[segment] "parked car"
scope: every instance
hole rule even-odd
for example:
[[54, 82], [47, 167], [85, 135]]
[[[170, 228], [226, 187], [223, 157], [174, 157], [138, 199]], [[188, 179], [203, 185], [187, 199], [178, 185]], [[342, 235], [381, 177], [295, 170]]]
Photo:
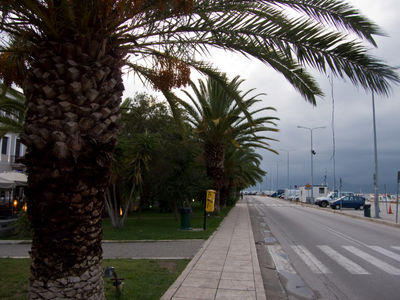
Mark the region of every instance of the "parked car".
[[363, 209], [363, 208], [365, 204], [365, 198], [361, 196], [357, 196], [351, 195], [353, 196], [344, 196], [339, 198], [335, 200], [331, 200], [330, 203], [330, 207], [334, 209], [349, 208], [359, 209]]
[[279, 189], [270, 196], [272, 197], [279, 197], [284, 194], [285, 191], [281, 189]]
[[[333, 192], [328, 193], [328, 195], [324, 197], [320, 197], [316, 198], [315, 203], [315, 204], [320, 206], [321, 207], [326, 207], [328, 206], [330, 201], [337, 199], [338, 197], [339, 196], [337, 191]], [[352, 192], [342, 192], [341, 191], [340, 196], [354, 196], [354, 193]]]

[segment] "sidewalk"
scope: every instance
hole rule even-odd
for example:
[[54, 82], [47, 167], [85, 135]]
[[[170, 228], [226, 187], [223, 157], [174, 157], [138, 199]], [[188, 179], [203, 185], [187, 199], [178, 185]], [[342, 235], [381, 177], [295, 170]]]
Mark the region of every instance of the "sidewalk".
[[[112, 259], [118, 258], [141, 259], [190, 259], [194, 257], [204, 243], [204, 240], [194, 239], [190, 240], [174, 240], [126, 241], [103, 241], [102, 245], [103, 251], [103, 258]], [[29, 258], [29, 253], [31, 246], [31, 241], [4, 240], [0, 240], [0, 258]]]
[[258, 260], [255, 245], [247, 204], [240, 200], [226, 217], [217, 230], [205, 243], [183, 272], [163, 296], [161, 299], [165, 300], [170, 299], [178, 300], [189, 299], [227, 299], [231, 300], [236, 299], [262, 300], [266, 299], [265, 293]]

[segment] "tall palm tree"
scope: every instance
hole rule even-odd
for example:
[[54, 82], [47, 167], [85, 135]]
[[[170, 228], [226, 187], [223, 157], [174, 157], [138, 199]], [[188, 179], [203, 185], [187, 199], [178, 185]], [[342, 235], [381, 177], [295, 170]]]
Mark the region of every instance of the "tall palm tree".
[[240, 85], [243, 81], [238, 76], [229, 82], [226, 77], [224, 82], [210, 78], [205, 82], [199, 79], [199, 87], [192, 83], [191, 85], [194, 95], [186, 91], [185, 93], [192, 103], [190, 104], [180, 100], [181, 105], [185, 108], [189, 115], [189, 122], [194, 127], [194, 132], [200, 139], [204, 147], [204, 154], [207, 170], [207, 174], [213, 182], [212, 188], [217, 191], [215, 207], [217, 212], [220, 208], [221, 200], [219, 196], [219, 192], [224, 182], [224, 165], [226, 149], [231, 144], [237, 147], [245, 146], [250, 147], [260, 147], [275, 152], [266, 141], [272, 139], [262, 134], [268, 131], [277, 131], [276, 127], [270, 127], [276, 125], [273, 121], [277, 119], [276, 117], [256, 117], [257, 113], [273, 110], [270, 106], [252, 111], [254, 105], [262, 100], [256, 98], [261, 95], [248, 96], [251, 90], [243, 94], [239, 89]]
[[[390, 81], [400, 81], [393, 69], [368, 54], [362, 39], [376, 46], [373, 35], [380, 34], [379, 28], [342, 0], [163, 0], [2, 0], [0, 4], [0, 79], [9, 84], [13, 82], [23, 87], [27, 106], [23, 140], [28, 148], [26, 159], [28, 178], [27, 196], [29, 213], [34, 229], [31, 253], [32, 259], [29, 298], [35, 299], [48, 294], [57, 297], [100, 299], [104, 297], [101, 276], [101, 216], [104, 205], [104, 193], [110, 177], [111, 154], [115, 145], [118, 130], [119, 104], [123, 89], [121, 68], [125, 65], [146, 82], [163, 91], [175, 109], [169, 89], [188, 84], [191, 67], [216, 78], [220, 75], [213, 67], [198, 59], [212, 47], [232, 51], [256, 58], [283, 74], [308, 101], [315, 103], [315, 97], [321, 94], [319, 87], [304, 67], [308, 65], [324, 72], [330, 69], [338, 76], [347, 76], [355, 83], [384, 94], [388, 93]], [[286, 8], [295, 10], [302, 15], [285, 13]]]

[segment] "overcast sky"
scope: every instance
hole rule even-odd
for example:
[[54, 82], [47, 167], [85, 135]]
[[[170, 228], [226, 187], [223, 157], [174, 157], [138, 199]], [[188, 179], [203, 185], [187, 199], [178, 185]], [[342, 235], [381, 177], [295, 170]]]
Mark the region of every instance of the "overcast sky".
[[[271, 144], [274, 149], [280, 150], [280, 156], [260, 150], [263, 157], [262, 168], [268, 173], [261, 185], [262, 190], [288, 187], [288, 174], [289, 176], [289, 186], [311, 184], [310, 157], [310, 130], [296, 128], [300, 125], [309, 128], [323, 126], [327, 128], [313, 131], [313, 147], [316, 152], [314, 159], [314, 184], [320, 184], [326, 181], [329, 187], [333, 188], [333, 167], [332, 102], [330, 81], [327, 76], [316, 74], [319, 83], [326, 96], [319, 99], [316, 108], [309, 104], [275, 71], [256, 61], [251, 61], [238, 56], [225, 53], [214, 57], [213, 62], [231, 77], [239, 75], [246, 80], [242, 87], [245, 90], [256, 88], [256, 92], [268, 94], [264, 97], [264, 105], [277, 108], [275, 115], [280, 118], [278, 125], [280, 132], [272, 136], [280, 140]], [[336, 184], [338, 188], [340, 177], [342, 181], [342, 190], [358, 192], [373, 192], [374, 156], [374, 149], [371, 93], [367, 93], [361, 88], [354, 87], [348, 80], [333, 78], [333, 88], [335, 117], [336, 173]], [[400, 87], [394, 86], [390, 97], [375, 96], [378, 157], [378, 172], [379, 192], [383, 193], [385, 184], [388, 192], [397, 193], [397, 173], [400, 169]], [[400, 0], [350, 0], [349, 2], [382, 28], [389, 37], [377, 37], [378, 49], [372, 49], [372, 53], [392, 66], [400, 66], [400, 33]], [[130, 76], [125, 79], [125, 92], [124, 97], [133, 96], [135, 92], [143, 90], [137, 80]], [[289, 173], [287, 163], [288, 159], [287, 151], [289, 151]]]

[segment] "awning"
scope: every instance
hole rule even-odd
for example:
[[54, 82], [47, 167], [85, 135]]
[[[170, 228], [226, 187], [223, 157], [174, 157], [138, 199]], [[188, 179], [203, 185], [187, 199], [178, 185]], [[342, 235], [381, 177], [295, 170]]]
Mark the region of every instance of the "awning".
[[10, 181], [3, 178], [0, 178], [0, 189], [11, 189], [15, 187], [16, 185], [14, 181]]
[[13, 171], [9, 171], [11, 172], [4, 172], [0, 173], [0, 188], [2, 183], [4, 180], [5, 185], [8, 183], [13, 183], [15, 187], [16, 186], [26, 185], [27, 183], [27, 177], [24, 173]]

